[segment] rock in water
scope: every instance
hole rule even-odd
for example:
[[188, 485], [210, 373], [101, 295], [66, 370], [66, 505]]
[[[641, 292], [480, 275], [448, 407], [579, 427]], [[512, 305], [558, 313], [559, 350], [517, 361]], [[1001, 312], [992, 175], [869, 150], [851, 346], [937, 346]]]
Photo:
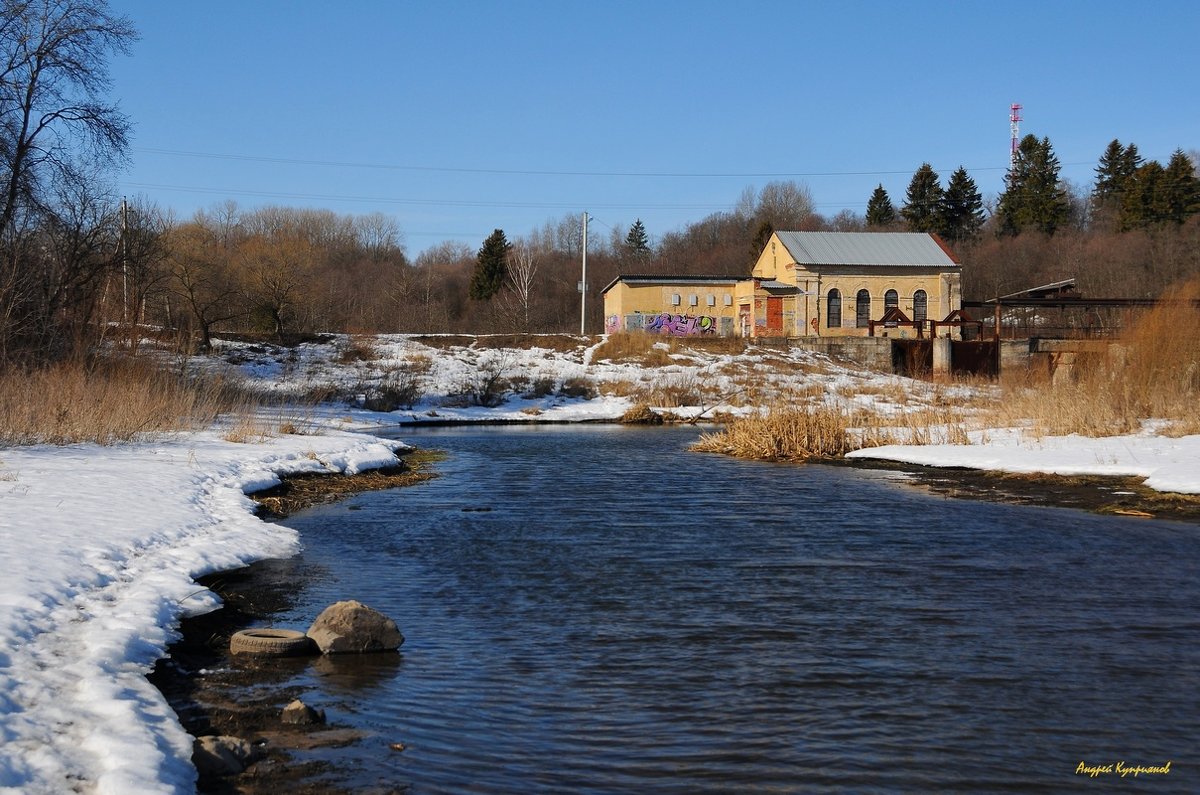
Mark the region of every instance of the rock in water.
[[404, 638], [395, 623], [379, 612], [356, 601], [350, 600], [335, 603], [326, 608], [316, 619], [306, 633], [324, 654], [394, 651], [403, 644]]
[[220, 777], [236, 775], [242, 772], [262, 755], [259, 750], [247, 740], [229, 736], [210, 736], [197, 737], [194, 742], [193, 755], [193, 763], [202, 777]]
[[323, 724], [327, 721], [324, 709], [315, 709], [305, 704], [301, 700], [295, 699], [282, 710], [281, 720], [284, 724], [305, 725]]

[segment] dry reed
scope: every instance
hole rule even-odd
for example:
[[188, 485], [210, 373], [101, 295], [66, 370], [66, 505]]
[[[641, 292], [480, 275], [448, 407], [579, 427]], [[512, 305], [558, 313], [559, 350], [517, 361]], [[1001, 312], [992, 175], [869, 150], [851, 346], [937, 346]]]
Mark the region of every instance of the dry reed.
[[809, 407], [801, 408], [779, 407], [764, 415], [744, 417], [733, 422], [719, 432], [702, 435], [690, 449], [702, 452], [718, 452], [741, 458], [776, 461], [798, 461], [841, 456], [855, 447], [848, 431], [851, 427], [850, 416], [841, 410], [825, 407]]
[[994, 415], [997, 425], [1031, 421], [1034, 432], [1045, 435], [1077, 434], [1098, 437], [1137, 432], [1148, 419], [1169, 422], [1169, 432], [1179, 434], [1200, 433], [1200, 345], [1196, 340], [1196, 329], [1200, 327], [1200, 310], [1193, 301], [1200, 299], [1200, 279], [1169, 292], [1172, 300], [1163, 302], [1139, 318], [1107, 354], [1078, 358], [1068, 376], [1062, 369], [1052, 378], [1048, 372], [1033, 372], [1023, 379], [1007, 382], [1004, 399]]
[[6, 369], [0, 376], [0, 442], [2, 446], [91, 442], [106, 444], [137, 439], [150, 434], [208, 427], [222, 414], [251, 411], [252, 401], [240, 390], [222, 379], [192, 380], [165, 371], [144, 360], [113, 359], [85, 365], [79, 362], [61, 363], [34, 370]]

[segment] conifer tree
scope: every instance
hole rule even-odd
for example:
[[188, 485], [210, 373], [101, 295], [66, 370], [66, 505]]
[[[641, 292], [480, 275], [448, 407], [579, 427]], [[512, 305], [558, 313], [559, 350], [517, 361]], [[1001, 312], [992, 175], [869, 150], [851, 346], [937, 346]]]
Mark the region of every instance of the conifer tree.
[[1190, 217], [1200, 212], [1200, 181], [1197, 177], [1195, 167], [1191, 159], [1180, 148], [1173, 153], [1166, 167], [1163, 177], [1167, 219], [1176, 223], [1182, 223]]
[[625, 245], [628, 251], [635, 254], [650, 254], [649, 240], [644, 226], [639, 217], [630, 228], [625, 239]]
[[767, 220], [763, 220], [759, 224], [751, 240], [750, 249], [750, 258], [751, 268], [755, 264], [761, 255], [774, 232], [773, 224]]
[[1115, 139], [1108, 145], [1095, 170], [1097, 176], [1092, 193], [1092, 203], [1093, 215], [1103, 222], [1107, 221], [1118, 228], [1122, 223], [1121, 217], [1125, 194], [1131, 187], [1132, 181], [1137, 170], [1142, 164], [1142, 160], [1137, 151], [1136, 145], [1122, 146], [1119, 140]]
[[1047, 137], [1039, 141], [1034, 135], [1026, 135], [1020, 143], [1015, 161], [1006, 179], [1006, 189], [999, 199], [997, 210], [1001, 231], [1010, 234], [1018, 234], [1025, 231], [1038, 231], [1051, 235], [1068, 220], [1070, 209], [1068, 194], [1058, 179], [1060, 164]]
[[880, 183], [872, 194], [868, 201], [866, 211], [866, 225], [870, 228], [887, 228], [896, 222], [896, 211], [886, 191]]
[[975, 236], [983, 225], [984, 219], [982, 196], [978, 190], [975, 181], [969, 176], [964, 167], [960, 166], [952, 175], [943, 194], [940, 208], [941, 224], [939, 231], [941, 235], [951, 241], [960, 242]]
[[508, 275], [507, 260], [511, 245], [507, 240], [504, 231], [496, 228], [493, 233], [484, 241], [477, 255], [477, 263], [472, 275], [469, 287], [469, 297], [474, 300], [490, 300], [503, 286]]
[[914, 174], [907, 191], [905, 205], [901, 208], [900, 213], [907, 223], [909, 229], [914, 232], [937, 232], [941, 226], [940, 217], [941, 200], [943, 193], [938, 175], [928, 163], [924, 163]]
[[1146, 227], [1167, 220], [1168, 208], [1166, 189], [1165, 169], [1158, 161], [1152, 160], [1141, 166], [1129, 181], [1122, 198], [1122, 211], [1120, 217], [1120, 231], [1127, 231]]

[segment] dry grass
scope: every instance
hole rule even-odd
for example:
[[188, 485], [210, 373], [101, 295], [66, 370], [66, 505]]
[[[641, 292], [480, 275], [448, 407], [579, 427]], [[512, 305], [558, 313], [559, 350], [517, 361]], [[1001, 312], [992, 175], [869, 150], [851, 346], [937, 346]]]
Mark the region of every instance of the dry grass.
[[476, 338], [476, 347], [483, 349], [546, 349], [561, 353], [570, 353], [586, 347], [587, 338], [563, 334], [510, 334], [508, 335], [481, 335]]
[[373, 338], [364, 336], [352, 336], [347, 339], [344, 345], [340, 348], [337, 361], [344, 364], [359, 362], [371, 362], [377, 360], [379, 356], [374, 344]]
[[660, 367], [676, 363], [672, 358], [672, 354], [678, 353], [681, 345], [678, 338], [648, 334], [643, 332], [622, 332], [609, 335], [593, 354], [593, 361], [609, 361], [615, 364], [622, 363], [638, 364], [643, 367]]
[[1055, 379], [1045, 372], [1032, 372], [1023, 379], [1005, 380], [1003, 401], [994, 416], [996, 425], [1032, 421], [1035, 432], [1045, 435], [1077, 434], [1098, 437], [1136, 432], [1146, 420], [1166, 420], [1173, 434], [1200, 433], [1200, 346], [1195, 335], [1200, 326], [1200, 309], [1189, 301], [1200, 298], [1200, 279], [1168, 293], [1181, 301], [1161, 304], [1141, 317], [1105, 356], [1079, 357], [1068, 378], [1061, 369]]
[[232, 384], [218, 380], [194, 380], [166, 372], [143, 360], [104, 360], [88, 365], [79, 362], [58, 364], [35, 370], [7, 370], [0, 375], [0, 445], [57, 444], [88, 442], [106, 444], [137, 439], [149, 434], [208, 427], [221, 415], [233, 412], [248, 415], [253, 407], [249, 398]]
[[643, 403], [638, 403], [626, 411], [619, 420], [623, 424], [662, 425], [664, 420], [662, 415], [653, 411], [649, 406]]
[[823, 407], [807, 407], [803, 408], [777, 407], [765, 415], [742, 418], [732, 423], [720, 432], [702, 435], [691, 449], [702, 452], [718, 452], [742, 458], [776, 461], [798, 461], [841, 456], [855, 447], [848, 432], [852, 426], [850, 415], [842, 411]]

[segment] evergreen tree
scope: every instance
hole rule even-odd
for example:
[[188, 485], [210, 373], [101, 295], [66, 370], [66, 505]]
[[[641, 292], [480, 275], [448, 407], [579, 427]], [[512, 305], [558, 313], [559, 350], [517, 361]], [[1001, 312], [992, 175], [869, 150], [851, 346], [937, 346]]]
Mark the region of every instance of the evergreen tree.
[[1129, 182], [1123, 195], [1119, 229], [1123, 231], [1142, 228], [1167, 220], [1169, 213], [1166, 195], [1166, 171], [1160, 163], [1152, 160], [1139, 167]]
[[896, 222], [896, 212], [888, 194], [880, 183], [868, 200], [866, 212], [866, 225], [870, 228], [880, 227], [887, 228]]
[[906, 202], [899, 212], [905, 220], [910, 230], [914, 232], [937, 232], [941, 226], [940, 217], [941, 200], [943, 193], [938, 175], [927, 162], [914, 173], [906, 194]]
[[635, 254], [650, 254], [649, 240], [644, 226], [639, 217], [630, 228], [625, 239], [625, 245], [628, 251]]
[[750, 243], [750, 255], [751, 269], [758, 260], [774, 232], [774, 226], [770, 221], [764, 220], [759, 223]]
[[1200, 179], [1197, 178], [1194, 164], [1182, 149], [1177, 149], [1172, 155], [1163, 175], [1164, 200], [1166, 205], [1167, 219], [1176, 223], [1182, 223], [1190, 217], [1200, 212]]
[[477, 255], [477, 263], [471, 278], [469, 288], [469, 297], [474, 300], [489, 300], [502, 289], [508, 274], [507, 260], [511, 245], [507, 240], [504, 231], [496, 228], [493, 233], [484, 241]]
[[1116, 225], [1120, 225], [1125, 193], [1130, 189], [1136, 171], [1142, 164], [1142, 160], [1137, 151], [1136, 145], [1131, 143], [1126, 147], [1122, 146], [1119, 140], [1114, 139], [1107, 147], [1095, 170], [1097, 177], [1092, 193], [1093, 214], [1102, 219], [1115, 219]]
[[999, 199], [997, 210], [1001, 232], [1015, 234], [1027, 231], [1038, 231], [1051, 235], [1068, 220], [1070, 211], [1068, 193], [1059, 181], [1060, 163], [1054, 154], [1049, 139], [1044, 137], [1039, 141], [1034, 135], [1026, 135], [1020, 143], [1015, 161], [1006, 179], [1006, 189]]
[[941, 222], [939, 233], [950, 241], [960, 242], [975, 236], [983, 225], [984, 217], [982, 197], [975, 182], [961, 165], [951, 176], [942, 198], [940, 210]]

